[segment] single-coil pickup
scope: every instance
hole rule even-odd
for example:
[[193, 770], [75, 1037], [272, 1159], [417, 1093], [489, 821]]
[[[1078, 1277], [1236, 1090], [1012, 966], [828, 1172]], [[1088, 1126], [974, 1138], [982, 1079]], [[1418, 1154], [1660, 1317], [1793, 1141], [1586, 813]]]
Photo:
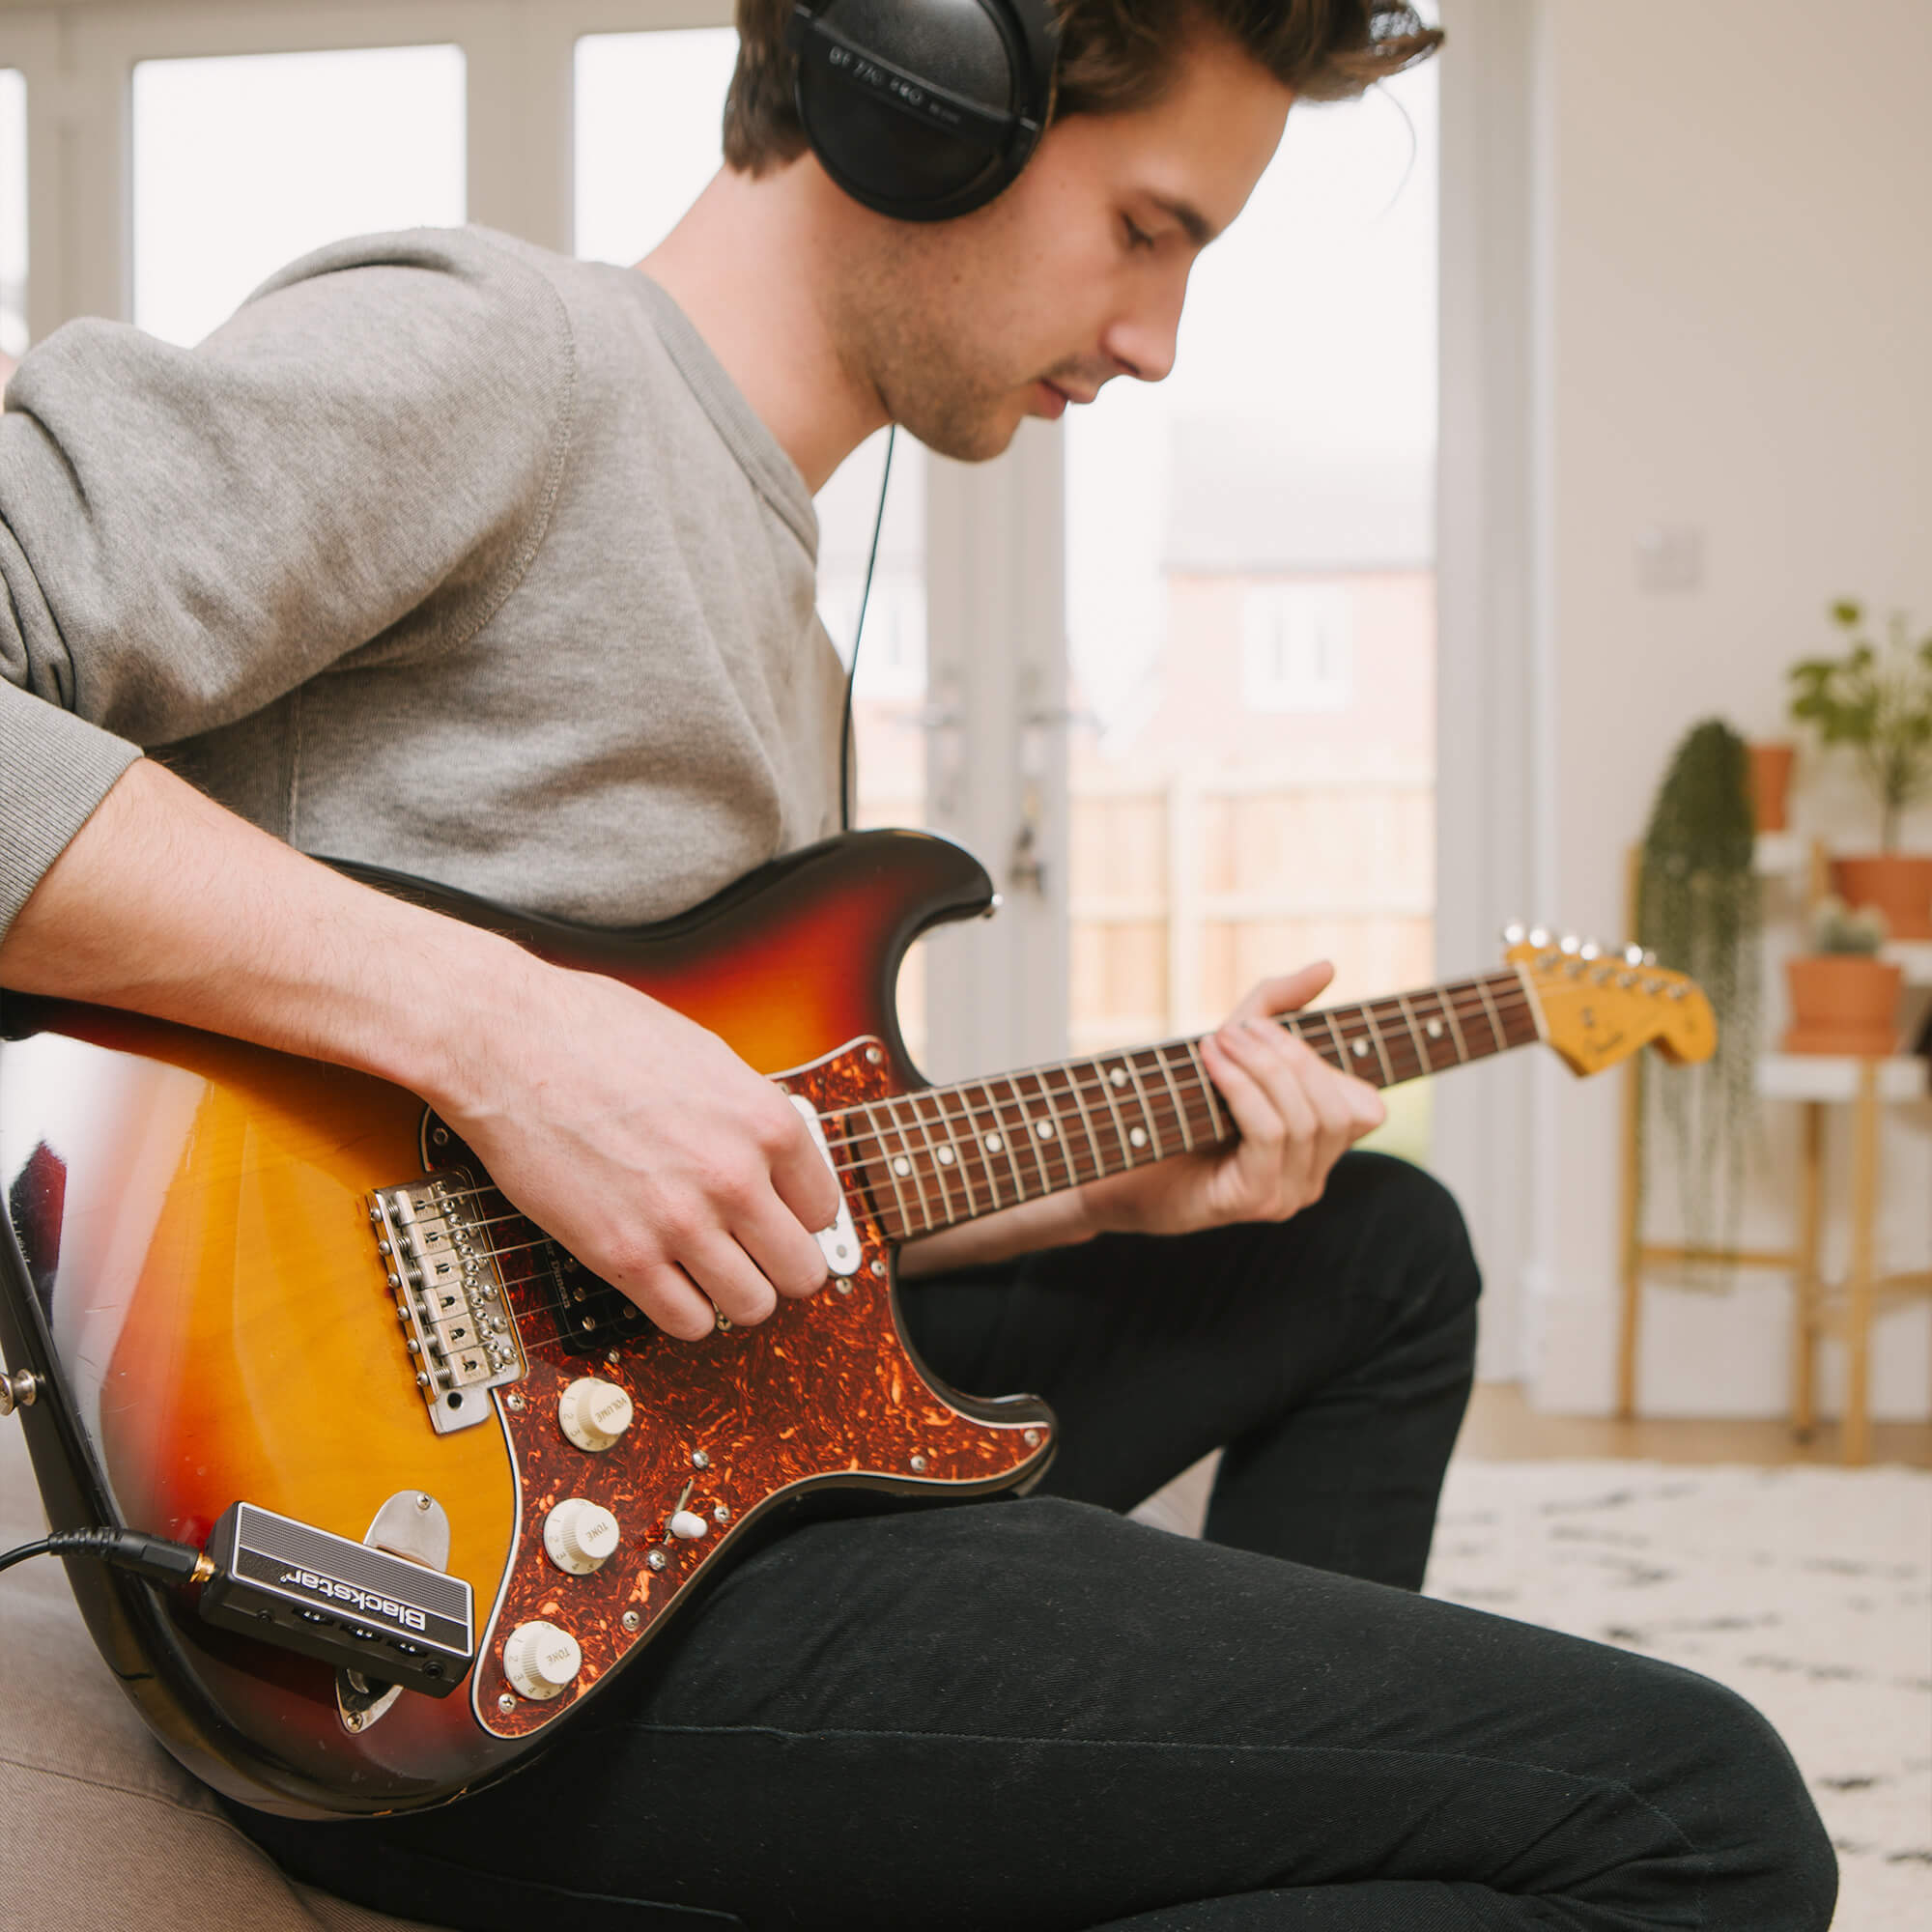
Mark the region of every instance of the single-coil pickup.
[[436, 1430], [445, 1433], [483, 1421], [489, 1411], [485, 1391], [524, 1378], [526, 1363], [492, 1249], [472, 1208], [478, 1193], [467, 1171], [453, 1168], [400, 1186], [379, 1189], [370, 1198], [370, 1214], [416, 1382]]

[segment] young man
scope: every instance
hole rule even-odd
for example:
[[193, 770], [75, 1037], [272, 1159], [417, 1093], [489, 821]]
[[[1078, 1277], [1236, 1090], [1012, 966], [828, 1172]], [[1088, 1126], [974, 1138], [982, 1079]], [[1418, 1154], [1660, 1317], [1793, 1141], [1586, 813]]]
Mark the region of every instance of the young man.
[[[373, 1071], [432, 1100], [528, 1213], [683, 1338], [817, 1290], [834, 1189], [787, 1103], [706, 1033], [632, 992], [353, 886], [298, 855], [306, 848], [374, 860], [538, 910], [611, 924], [668, 915], [836, 823], [839, 672], [812, 611], [812, 493], [867, 434], [892, 419], [949, 455], [980, 459], [1116, 377], [1166, 374], [1192, 260], [1241, 211], [1297, 95], [1347, 95], [1432, 45], [1404, 9], [1348, 0], [1064, 0], [1054, 122], [1012, 186], [956, 220], [908, 223], [854, 200], [804, 142], [778, 0], [746, 0], [724, 171], [639, 274], [567, 262], [480, 232], [345, 243], [288, 270], [194, 353], [83, 323], [34, 351], [0, 419], [1, 984], [121, 1004]], [[373, 1823], [242, 1822], [301, 1876], [417, 1919], [483, 1928], [566, 1906], [583, 1922], [784, 1927], [1823, 1927], [1832, 1861], [1795, 1770], [1760, 1719], [1719, 1688], [1659, 1664], [1417, 1599], [1438, 1483], [1468, 1387], [1476, 1276], [1454, 1207], [1412, 1170], [1344, 1151], [1380, 1117], [1377, 1099], [1265, 1023], [1325, 983], [1312, 968], [1261, 986], [1203, 1049], [1241, 1141], [976, 1223], [907, 1253], [909, 1321], [937, 1370], [968, 1388], [1040, 1390], [1062, 1412], [1063, 1453], [1039, 1499], [810, 1526], [746, 1563], [528, 1773], [439, 1812]], [[1216, 1442], [1228, 1447], [1204, 1545], [1143, 1530], [1115, 1515]], [[858, 3], [847, 14], [890, 36], [893, 10]]]

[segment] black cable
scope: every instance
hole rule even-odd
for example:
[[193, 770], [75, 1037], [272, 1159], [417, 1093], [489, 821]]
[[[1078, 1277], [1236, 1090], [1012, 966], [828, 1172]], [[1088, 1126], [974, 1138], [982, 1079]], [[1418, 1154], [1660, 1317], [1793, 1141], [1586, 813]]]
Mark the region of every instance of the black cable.
[[130, 1572], [158, 1584], [176, 1586], [203, 1580], [214, 1574], [213, 1566], [197, 1548], [134, 1530], [102, 1528], [58, 1532], [0, 1554], [0, 1573], [40, 1554], [89, 1557]]
[[839, 766], [840, 801], [840, 830], [851, 831], [851, 779], [850, 766], [856, 672], [867, 606], [880, 545], [896, 432], [895, 423], [889, 428], [878, 503], [846, 680], [841, 724]]

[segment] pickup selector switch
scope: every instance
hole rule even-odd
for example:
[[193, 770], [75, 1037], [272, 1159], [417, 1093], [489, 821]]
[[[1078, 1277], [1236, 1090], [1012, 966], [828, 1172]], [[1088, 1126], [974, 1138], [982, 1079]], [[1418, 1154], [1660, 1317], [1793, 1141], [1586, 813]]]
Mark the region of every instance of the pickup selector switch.
[[504, 1646], [504, 1671], [514, 1689], [527, 1700], [546, 1701], [555, 1698], [577, 1678], [582, 1662], [581, 1648], [572, 1634], [548, 1622], [534, 1621], [518, 1626]]
[[610, 1448], [631, 1425], [634, 1413], [632, 1400], [622, 1386], [593, 1378], [579, 1378], [567, 1386], [558, 1400], [558, 1423], [567, 1438], [577, 1447], [592, 1454]]
[[707, 1533], [708, 1525], [704, 1518], [690, 1510], [680, 1509], [670, 1516], [668, 1526], [672, 1537], [684, 1541], [695, 1541], [702, 1539]]
[[580, 1495], [563, 1500], [548, 1513], [543, 1531], [546, 1549], [555, 1566], [571, 1575], [586, 1575], [598, 1570], [617, 1547], [621, 1535], [618, 1520], [609, 1509]]

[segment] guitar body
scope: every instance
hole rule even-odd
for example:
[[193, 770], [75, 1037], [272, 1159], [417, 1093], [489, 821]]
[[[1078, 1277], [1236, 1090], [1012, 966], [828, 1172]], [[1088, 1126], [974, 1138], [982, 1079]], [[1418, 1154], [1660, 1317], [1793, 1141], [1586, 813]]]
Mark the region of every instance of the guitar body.
[[[0, 1335], [10, 1363], [40, 1378], [40, 1400], [20, 1413], [54, 1526], [122, 1523], [199, 1545], [237, 1501], [361, 1545], [387, 1505], [447, 1525], [446, 1570], [473, 1591], [477, 1661], [450, 1695], [392, 1695], [325, 1661], [208, 1622], [190, 1593], [163, 1593], [79, 1560], [69, 1571], [98, 1644], [159, 1736], [200, 1776], [245, 1803], [293, 1814], [376, 1813], [435, 1804], [509, 1772], [610, 1684], [693, 1593], [806, 1497], [836, 1489], [927, 1500], [990, 1494], [1037, 1481], [1052, 1452], [1051, 1414], [1033, 1399], [979, 1402], [934, 1385], [910, 1352], [896, 1320], [880, 1204], [847, 1181], [859, 1264], [812, 1298], [694, 1346], [665, 1338], [514, 1216], [463, 1150], [410, 1094], [363, 1076], [118, 1011], [10, 996], [0, 1048], [0, 1178], [17, 1248], [0, 1284]], [[989, 882], [959, 849], [919, 834], [854, 834], [778, 862], [681, 920], [632, 934], [609, 934], [530, 919], [392, 876], [358, 875], [519, 939], [546, 957], [621, 979], [702, 1023], [816, 1109], [836, 1145], [844, 1108], [921, 1083], [899, 1042], [893, 993], [905, 948], [926, 926], [986, 910]], [[524, 1357], [517, 1378], [467, 1396], [473, 1423], [444, 1430], [424, 1388], [370, 1201], [435, 1174], [486, 1228]], [[554, 1698], [518, 1695], [503, 1652], [512, 1632], [538, 1621], [569, 1632], [582, 1666]], [[571, 1574], [545, 1548], [547, 1515], [571, 1496], [607, 1507], [622, 1527], [617, 1549], [593, 1573]], [[623, 1389], [636, 1419], [604, 1450], [580, 1448], [558, 1423], [562, 1393], [582, 1377]]]

